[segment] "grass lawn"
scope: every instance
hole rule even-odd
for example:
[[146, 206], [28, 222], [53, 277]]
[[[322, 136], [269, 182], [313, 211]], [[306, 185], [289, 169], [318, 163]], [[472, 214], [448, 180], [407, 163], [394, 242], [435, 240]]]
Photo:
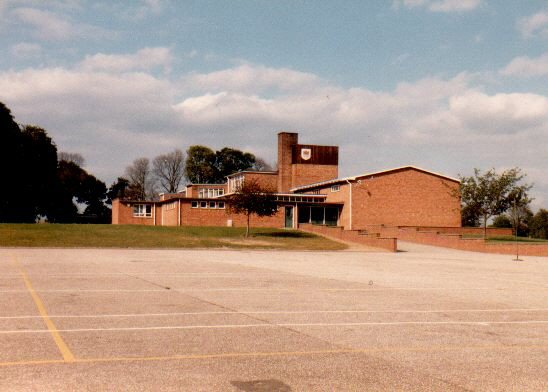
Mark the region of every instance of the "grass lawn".
[[244, 238], [245, 228], [213, 227], [162, 227], [127, 225], [58, 224], [0, 224], [0, 247], [77, 247], [136, 248], [224, 248], [308, 250], [340, 250], [348, 247], [344, 244], [311, 234], [293, 230], [257, 228], [251, 228], [250, 238]]
[[[488, 236], [486, 241], [495, 242], [515, 242], [516, 240], [514, 236]], [[517, 240], [518, 242], [531, 243], [547, 244], [548, 240], [535, 238], [523, 237], [518, 237]], [[461, 237], [464, 238], [483, 238], [483, 234], [466, 234]]]

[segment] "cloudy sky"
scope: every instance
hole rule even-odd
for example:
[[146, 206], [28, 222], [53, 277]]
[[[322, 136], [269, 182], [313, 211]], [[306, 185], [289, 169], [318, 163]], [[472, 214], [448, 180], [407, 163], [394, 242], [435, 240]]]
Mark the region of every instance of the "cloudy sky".
[[519, 165], [534, 185], [535, 208], [548, 206], [548, 3], [544, 0], [383, 0], [310, 1], [298, 0], [166, 1], [0, 0], [0, 97], [21, 124], [37, 124], [47, 129], [61, 151], [78, 152], [86, 158], [86, 168], [109, 185], [136, 158], [153, 156], [196, 143], [216, 148], [231, 146], [252, 152], [272, 163], [276, 158], [276, 133], [280, 130], [299, 131], [301, 143], [340, 145], [340, 176], [345, 176], [411, 164], [452, 176], [472, 174], [474, 168], [502, 170]]

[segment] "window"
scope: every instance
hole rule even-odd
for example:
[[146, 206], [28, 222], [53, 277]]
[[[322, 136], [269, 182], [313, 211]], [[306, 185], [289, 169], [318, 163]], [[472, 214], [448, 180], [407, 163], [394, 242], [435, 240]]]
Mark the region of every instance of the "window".
[[198, 202], [196, 201], [192, 201], [191, 204], [191, 208], [198, 208]]
[[336, 192], [340, 191], [340, 185], [332, 185], [331, 188], [331, 192]]
[[219, 209], [225, 209], [225, 202], [218, 202], [217, 205]]
[[133, 216], [136, 217], [151, 217], [152, 215], [152, 206], [149, 204], [138, 204], [133, 206]]
[[200, 188], [198, 192], [199, 199], [200, 198], [213, 198], [224, 195], [224, 189], [212, 188]]
[[207, 208], [207, 202], [205, 201], [201, 201], [200, 204], [200, 208]]
[[212, 201], [210, 202], [209, 203], [209, 208], [215, 209], [216, 207], [216, 203]]

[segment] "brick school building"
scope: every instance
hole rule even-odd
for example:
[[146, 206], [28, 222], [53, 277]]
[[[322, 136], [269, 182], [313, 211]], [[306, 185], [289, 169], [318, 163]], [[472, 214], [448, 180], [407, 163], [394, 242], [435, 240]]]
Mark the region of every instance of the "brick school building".
[[280, 132], [278, 136], [278, 170], [268, 172], [246, 171], [230, 174], [224, 184], [190, 184], [176, 194], [162, 194], [159, 201], [114, 199], [112, 205], [112, 223], [169, 226], [246, 226], [246, 217], [242, 215], [228, 213], [227, 196], [234, 192], [245, 181], [254, 180], [277, 191], [274, 196], [278, 205], [278, 212], [270, 217], [251, 217], [251, 225], [255, 227], [296, 228], [301, 224], [308, 223], [342, 227], [346, 230], [361, 230], [376, 225], [399, 226], [446, 227], [461, 227], [460, 199], [455, 196], [460, 184], [457, 179], [412, 166], [407, 166], [342, 178], [338, 177], [339, 150], [337, 146], [324, 146], [299, 143], [298, 133]]

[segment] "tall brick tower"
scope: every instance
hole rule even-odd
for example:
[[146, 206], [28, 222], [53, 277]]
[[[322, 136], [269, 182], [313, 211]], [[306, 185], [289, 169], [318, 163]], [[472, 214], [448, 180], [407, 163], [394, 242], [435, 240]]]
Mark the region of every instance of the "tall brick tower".
[[292, 164], [293, 146], [298, 143], [298, 133], [282, 132], [278, 132], [278, 180], [277, 191], [281, 193], [287, 193], [292, 186]]
[[280, 132], [278, 135], [278, 182], [277, 191], [281, 193], [288, 193], [292, 188], [307, 184], [338, 178], [338, 146], [303, 145], [298, 143], [298, 133]]

